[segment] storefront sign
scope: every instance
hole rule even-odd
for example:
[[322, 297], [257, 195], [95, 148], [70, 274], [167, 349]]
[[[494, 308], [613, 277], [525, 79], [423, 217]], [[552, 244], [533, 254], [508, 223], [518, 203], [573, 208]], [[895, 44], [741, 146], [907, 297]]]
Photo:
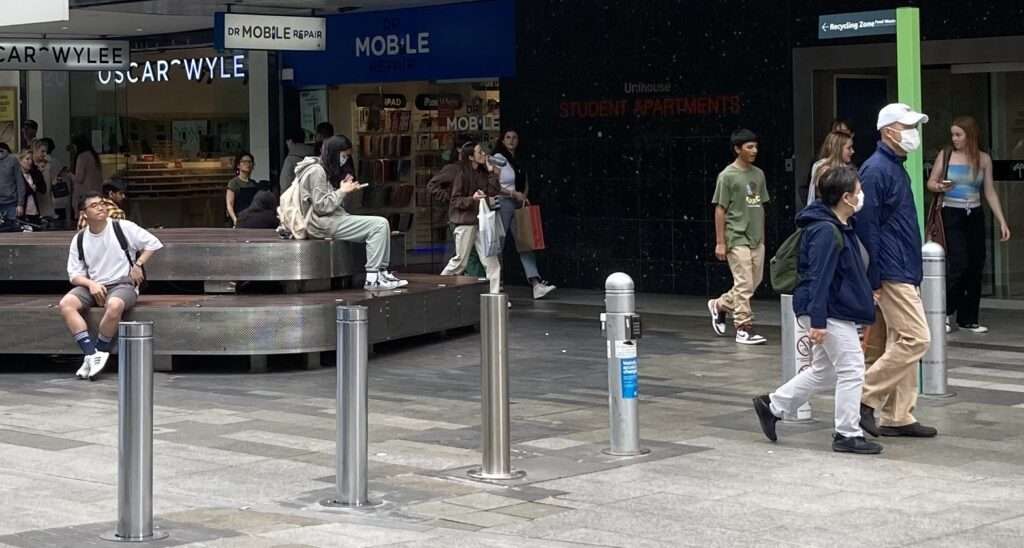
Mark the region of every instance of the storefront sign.
[[290, 17], [225, 13], [216, 13], [215, 18], [215, 46], [218, 50], [225, 49], [276, 50], [309, 51], [324, 51], [326, 46], [326, 20], [322, 17]]
[[405, 108], [407, 104], [407, 100], [405, 96], [400, 94], [381, 94], [359, 94], [356, 98], [356, 104], [358, 107], [375, 108], [396, 108], [398, 109]]
[[447, 119], [447, 130], [452, 131], [466, 132], [473, 131], [500, 131], [500, 117], [493, 115], [486, 115], [482, 116], [459, 116]]
[[471, 2], [405, 9], [350, 13], [327, 17], [327, 47], [325, 52], [295, 52], [283, 54], [283, 66], [294, 68], [296, 86], [355, 83], [509, 77], [515, 75], [515, 0], [483, 0]]
[[86, 40], [68, 41], [40, 40], [13, 40], [1, 39], [0, 44], [0, 70], [55, 70], [68, 71], [91, 70], [106, 70], [128, 68], [130, 46], [128, 41], [90, 41]]
[[245, 55], [240, 54], [227, 57], [217, 56], [179, 59], [177, 58], [148, 61], [142, 64], [131, 62], [127, 71], [97, 71], [98, 82], [103, 85], [128, 83], [130, 84], [164, 82], [170, 81], [172, 77], [179, 78], [183, 76], [190, 81], [211, 81], [215, 79], [237, 79], [246, 77]]
[[416, 96], [415, 102], [417, 110], [438, 110], [444, 108], [454, 110], [462, 108], [463, 104], [463, 99], [461, 95], [455, 94], [420, 94]]
[[3, 14], [3, 26], [63, 21], [69, 21], [69, 0], [33, 0], [19, 2], [15, 10], [13, 5], [8, 5]]
[[893, 9], [828, 15], [819, 16], [818, 25], [818, 39], [827, 39], [892, 34], [896, 34], [896, 10]]
[[738, 115], [742, 109], [742, 101], [740, 95], [716, 95], [710, 96], [660, 97], [638, 97], [634, 99], [603, 99], [580, 101], [563, 101], [559, 103], [559, 118], [589, 119], [602, 118], [646, 117], [665, 118], [687, 116]]

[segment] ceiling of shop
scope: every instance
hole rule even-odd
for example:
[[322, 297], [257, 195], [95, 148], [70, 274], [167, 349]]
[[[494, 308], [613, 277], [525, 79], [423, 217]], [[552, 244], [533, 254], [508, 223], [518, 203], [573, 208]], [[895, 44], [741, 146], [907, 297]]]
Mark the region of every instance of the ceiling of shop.
[[367, 11], [462, 2], [467, 0], [237, 0], [229, 2], [210, 0], [157, 0], [135, 1], [111, 0], [71, 0], [70, 21], [10, 26], [0, 26], [0, 36], [47, 36], [64, 38], [110, 36], [127, 37], [181, 32], [212, 28], [214, 12], [229, 10], [242, 13], [260, 13], [280, 15], [322, 15], [356, 10]]

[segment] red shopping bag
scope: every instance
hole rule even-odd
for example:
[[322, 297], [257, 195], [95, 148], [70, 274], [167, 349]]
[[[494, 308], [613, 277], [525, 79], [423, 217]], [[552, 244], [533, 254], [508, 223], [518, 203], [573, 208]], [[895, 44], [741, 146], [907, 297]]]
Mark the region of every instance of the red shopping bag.
[[545, 243], [540, 206], [536, 205], [528, 205], [516, 210], [515, 213], [515, 231], [514, 235], [517, 251], [537, 251], [545, 249]]

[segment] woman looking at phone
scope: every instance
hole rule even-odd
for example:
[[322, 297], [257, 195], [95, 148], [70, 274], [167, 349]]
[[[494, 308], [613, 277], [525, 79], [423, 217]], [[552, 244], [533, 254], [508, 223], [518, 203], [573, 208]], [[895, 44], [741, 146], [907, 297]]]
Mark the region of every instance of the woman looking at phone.
[[993, 181], [991, 156], [979, 149], [979, 130], [976, 121], [970, 115], [955, 118], [951, 127], [951, 145], [939, 153], [934, 162], [927, 186], [933, 192], [941, 194], [934, 199], [943, 200], [942, 216], [946, 242], [946, 262], [947, 332], [951, 331], [954, 319], [961, 328], [976, 333], [986, 333], [988, 328], [978, 323], [981, 284], [985, 258], [985, 218], [982, 206], [983, 195], [1000, 229], [1000, 240], [1005, 242], [1011, 237]]

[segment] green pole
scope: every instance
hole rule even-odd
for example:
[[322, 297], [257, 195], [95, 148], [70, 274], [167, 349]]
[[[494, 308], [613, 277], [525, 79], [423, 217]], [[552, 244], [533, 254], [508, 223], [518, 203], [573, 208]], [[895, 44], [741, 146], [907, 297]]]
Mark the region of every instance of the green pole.
[[[899, 101], [920, 112], [922, 111], [920, 40], [919, 7], [903, 7], [897, 9], [897, 72]], [[923, 168], [923, 152], [920, 148], [908, 155], [905, 166], [910, 176], [922, 239], [924, 234], [924, 191]]]

